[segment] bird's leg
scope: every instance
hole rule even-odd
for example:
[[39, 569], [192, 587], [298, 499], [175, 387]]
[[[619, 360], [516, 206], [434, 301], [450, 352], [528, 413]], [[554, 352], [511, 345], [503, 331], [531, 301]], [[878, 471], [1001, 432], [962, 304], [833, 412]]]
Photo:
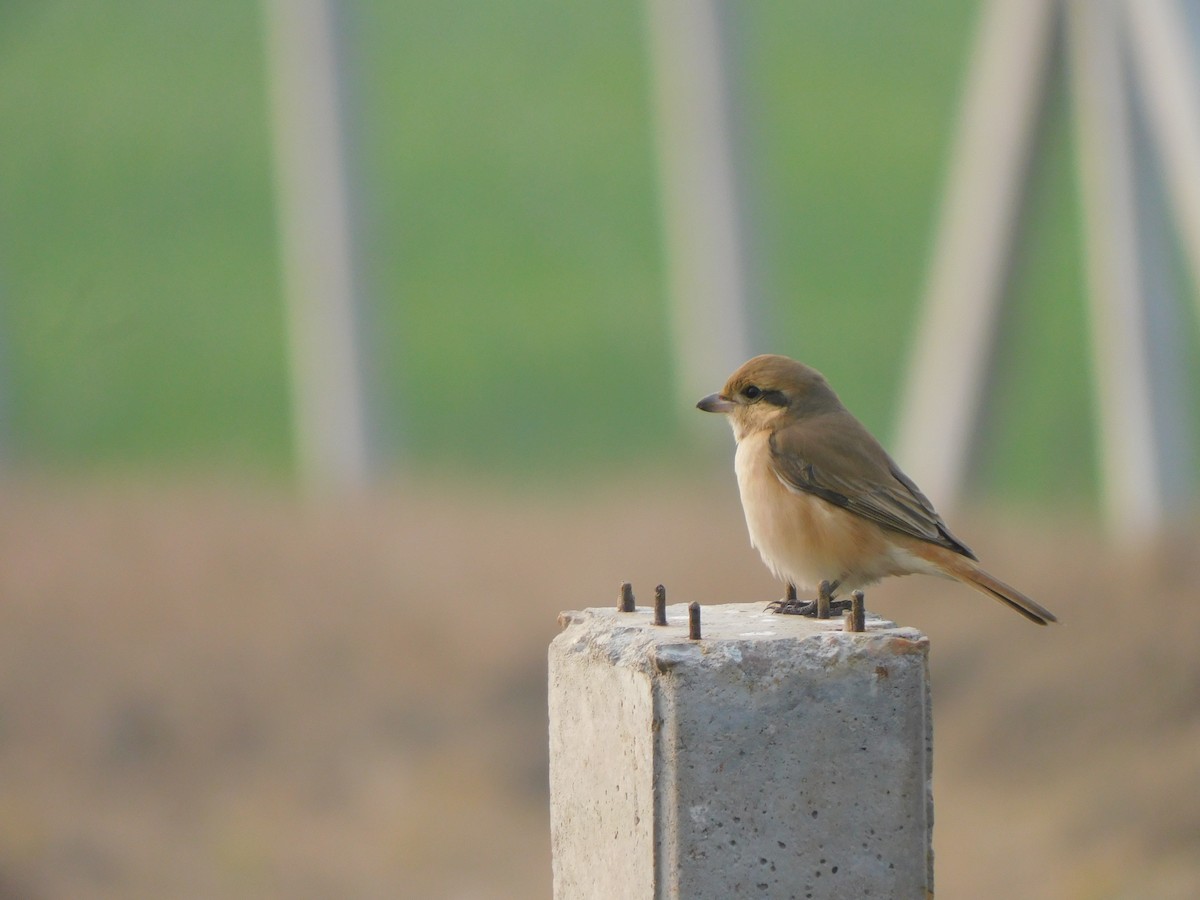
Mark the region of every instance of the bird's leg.
[[[767, 610], [778, 614], [799, 615], [810, 617], [821, 617], [822, 598], [803, 602], [798, 599], [795, 586], [789, 582], [785, 598], [768, 603]], [[828, 599], [828, 615], [839, 614], [851, 608], [850, 600], [834, 600], [834, 592], [841, 582], [837, 580], [831, 582], [823, 581], [819, 590]]]

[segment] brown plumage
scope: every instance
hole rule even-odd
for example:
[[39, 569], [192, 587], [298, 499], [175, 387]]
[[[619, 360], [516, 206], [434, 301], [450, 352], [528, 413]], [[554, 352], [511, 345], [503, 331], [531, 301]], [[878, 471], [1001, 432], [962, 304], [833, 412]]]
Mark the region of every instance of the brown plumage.
[[870, 585], [887, 576], [921, 573], [952, 578], [997, 599], [1039, 624], [1057, 621], [1054, 615], [1031, 599], [980, 569], [973, 552], [952, 534], [932, 505], [861, 423], [843, 406], [820, 372], [786, 357], [766, 354], [750, 360], [732, 375], [720, 393], [701, 399], [699, 409], [727, 414], [737, 442], [735, 468], [751, 541], [775, 576], [799, 587], [812, 587], [826, 579], [844, 591]]

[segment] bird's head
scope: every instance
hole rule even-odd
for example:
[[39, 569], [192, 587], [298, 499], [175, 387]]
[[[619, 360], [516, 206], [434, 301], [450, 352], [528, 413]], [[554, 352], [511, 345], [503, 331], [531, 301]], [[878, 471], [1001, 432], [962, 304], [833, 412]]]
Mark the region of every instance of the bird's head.
[[720, 392], [705, 397], [696, 404], [702, 411], [727, 414], [738, 441], [758, 431], [773, 430], [804, 418], [842, 409], [841, 403], [822, 375], [813, 368], [784, 356], [776, 355], [760, 355], [746, 362], [730, 377]]

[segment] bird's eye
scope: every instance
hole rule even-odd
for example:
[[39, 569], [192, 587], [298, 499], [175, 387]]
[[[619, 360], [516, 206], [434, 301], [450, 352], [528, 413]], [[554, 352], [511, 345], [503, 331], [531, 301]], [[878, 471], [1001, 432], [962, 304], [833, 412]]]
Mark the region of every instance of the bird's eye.
[[749, 385], [742, 390], [743, 396], [750, 400], [758, 399], [762, 395], [762, 391], [757, 385]]

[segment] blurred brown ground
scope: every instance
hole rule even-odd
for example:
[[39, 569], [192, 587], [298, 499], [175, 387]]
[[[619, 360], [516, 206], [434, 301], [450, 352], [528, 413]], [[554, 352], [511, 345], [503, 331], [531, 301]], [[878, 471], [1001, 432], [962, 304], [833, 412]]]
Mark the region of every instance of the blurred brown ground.
[[[780, 593], [748, 545], [729, 472], [690, 485], [644, 481], [586, 487], [568, 498], [396, 484], [362, 501], [304, 502], [261, 487], [10, 482], [0, 507], [0, 898], [257, 897], [547, 898], [550, 884], [545, 732], [545, 652], [560, 610], [612, 603], [619, 580], [630, 579], [641, 602], [663, 581], [673, 602], [767, 601]], [[1200, 889], [1200, 533], [1185, 532], [1153, 559], [1124, 559], [1077, 522], [978, 515], [951, 522], [988, 566], [1060, 614], [1063, 625], [1042, 630], [964, 588], [930, 579], [897, 580], [868, 594], [870, 609], [926, 631], [932, 639], [938, 897], [946, 898], [1195, 898]]]

